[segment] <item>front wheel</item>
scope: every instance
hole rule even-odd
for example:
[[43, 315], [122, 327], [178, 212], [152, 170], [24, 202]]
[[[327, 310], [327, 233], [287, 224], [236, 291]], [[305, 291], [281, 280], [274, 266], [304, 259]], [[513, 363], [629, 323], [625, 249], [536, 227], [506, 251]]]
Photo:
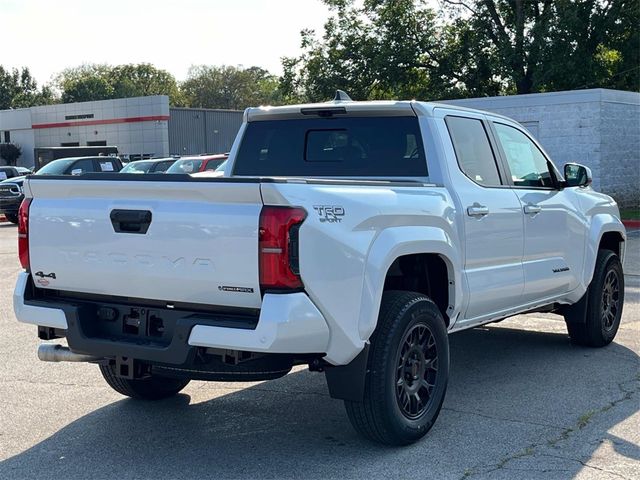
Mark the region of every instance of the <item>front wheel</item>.
[[428, 297], [414, 292], [390, 291], [384, 293], [377, 328], [371, 338], [363, 402], [345, 401], [346, 411], [353, 426], [362, 435], [376, 442], [391, 445], [407, 445], [423, 437], [433, 425], [440, 411], [445, 396], [449, 371], [449, 347], [445, 322], [438, 308]]
[[[618, 256], [612, 251], [603, 249], [598, 252], [593, 278], [585, 295], [578, 304], [568, 307], [565, 316], [568, 332], [572, 343], [583, 346], [594, 347], [603, 347], [612, 342], [619, 328], [622, 313], [624, 298], [624, 277], [621, 263]], [[584, 316], [576, 319], [571, 310], [584, 308]]]
[[100, 370], [104, 378], [111, 388], [121, 394], [132, 398], [144, 400], [158, 400], [170, 397], [175, 395], [179, 392], [189, 383], [189, 379], [178, 379], [155, 376], [139, 379], [127, 379], [117, 376], [115, 372], [115, 367], [111, 365], [100, 365]]

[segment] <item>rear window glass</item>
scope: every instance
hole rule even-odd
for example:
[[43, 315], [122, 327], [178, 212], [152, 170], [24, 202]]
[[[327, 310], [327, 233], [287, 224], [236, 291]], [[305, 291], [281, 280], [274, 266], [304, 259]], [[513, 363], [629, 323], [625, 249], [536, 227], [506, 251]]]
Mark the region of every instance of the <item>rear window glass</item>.
[[428, 176], [427, 168], [417, 117], [332, 117], [321, 118], [250, 122], [243, 136], [234, 167], [234, 175], [269, 176], [398, 176]]

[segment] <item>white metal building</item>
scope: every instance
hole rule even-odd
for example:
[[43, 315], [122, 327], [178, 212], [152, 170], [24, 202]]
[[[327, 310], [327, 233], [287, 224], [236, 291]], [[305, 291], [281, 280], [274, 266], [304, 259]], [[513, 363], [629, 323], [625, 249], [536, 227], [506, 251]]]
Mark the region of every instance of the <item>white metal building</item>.
[[144, 157], [209, 153], [223, 153], [229, 150], [242, 121], [243, 111], [196, 109], [170, 109], [168, 96], [148, 96], [121, 99], [42, 106], [21, 109], [0, 111], [0, 142], [14, 143], [22, 147], [22, 155], [17, 162], [19, 166], [34, 167], [34, 149], [44, 147], [116, 146], [120, 155], [137, 158]]
[[34, 147], [87, 146], [117, 146], [120, 154], [129, 155], [149, 154], [163, 156], [169, 155], [168, 132], [169, 109], [168, 96], [150, 96], [111, 100], [42, 106], [15, 110], [0, 111], [0, 139], [4, 142], [17, 143], [23, 150], [17, 165], [30, 167], [34, 165]]

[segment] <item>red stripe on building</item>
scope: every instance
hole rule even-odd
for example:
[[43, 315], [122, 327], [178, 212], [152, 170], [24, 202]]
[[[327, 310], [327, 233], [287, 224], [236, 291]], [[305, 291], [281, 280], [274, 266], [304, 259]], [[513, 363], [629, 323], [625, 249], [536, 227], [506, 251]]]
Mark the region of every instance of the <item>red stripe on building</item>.
[[94, 120], [86, 120], [39, 124], [32, 124], [32, 129], [59, 128], [81, 126], [102, 125], [124, 123], [131, 123], [151, 121], [162, 121], [169, 120], [169, 115], [157, 115], [153, 116], [131, 117], [110, 119]]

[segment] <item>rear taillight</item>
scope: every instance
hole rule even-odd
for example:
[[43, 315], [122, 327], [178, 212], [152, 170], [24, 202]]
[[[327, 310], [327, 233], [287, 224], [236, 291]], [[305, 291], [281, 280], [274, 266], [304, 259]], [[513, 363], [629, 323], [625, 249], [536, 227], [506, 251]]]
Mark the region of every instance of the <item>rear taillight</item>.
[[25, 198], [20, 205], [18, 215], [18, 250], [20, 262], [23, 268], [28, 270], [30, 266], [29, 255], [29, 238], [28, 231], [29, 209], [32, 199], [30, 198]]
[[259, 228], [259, 269], [261, 290], [285, 290], [302, 288], [303, 286], [299, 273], [298, 258], [298, 231], [307, 214], [303, 208], [296, 207], [266, 206], [261, 210]]

